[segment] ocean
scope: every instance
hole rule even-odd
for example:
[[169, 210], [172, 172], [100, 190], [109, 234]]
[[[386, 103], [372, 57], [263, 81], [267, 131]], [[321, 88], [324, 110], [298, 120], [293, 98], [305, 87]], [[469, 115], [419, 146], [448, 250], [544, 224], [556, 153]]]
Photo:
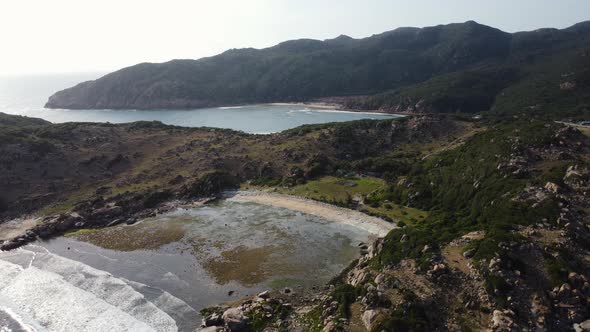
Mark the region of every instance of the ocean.
[[77, 110], [45, 109], [44, 105], [50, 95], [57, 91], [67, 88], [84, 81], [99, 78], [103, 74], [91, 73], [84, 74], [68, 74], [36, 75], [17, 77], [0, 77], [0, 112], [25, 116], [42, 118], [54, 123], [75, 122], [99, 122], [122, 123], [138, 121], [160, 121], [166, 124], [190, 127], [212, 127], [239, 130], [249, 133], [264, 134], [279, 132], [288, 129], [307, 124], [338, 122], [365, 119], [387, 119], [397, 115], [382, 114], [366, 112], [350, 112], [325, 109], [319, 109], [298, 105], [250, 105], [187, 110]]

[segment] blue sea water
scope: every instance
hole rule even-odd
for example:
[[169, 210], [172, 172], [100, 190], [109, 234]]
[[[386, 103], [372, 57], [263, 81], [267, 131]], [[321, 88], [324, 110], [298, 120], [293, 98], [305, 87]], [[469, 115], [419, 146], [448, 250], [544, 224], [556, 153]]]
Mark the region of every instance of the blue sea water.
[[102, 74], [54, 74], [17, 77], [0, 77], [0, 112], [41, 118], [55, 123], [72, 122], [99, 122], [122, 123], [146, 120], [151, 121], [156, 120], [166, 124], [190, 127], [210, 127], [225, 128], [260, 134], [278, 132], [306, 124], [311, 124], [348, 121], [364, 119], [384, 119], [394, 117], [396, 115], [369, 113], [349, 112], [315, 108], [297, 105], [280, 106], [272, 105], [249, 105], [234, 107], [226, 107], [186, 110], [71, 110], [47, 109], [43, 107], [49, 96], [55, 92], [72, 86], [80, 82], [98, 78]]

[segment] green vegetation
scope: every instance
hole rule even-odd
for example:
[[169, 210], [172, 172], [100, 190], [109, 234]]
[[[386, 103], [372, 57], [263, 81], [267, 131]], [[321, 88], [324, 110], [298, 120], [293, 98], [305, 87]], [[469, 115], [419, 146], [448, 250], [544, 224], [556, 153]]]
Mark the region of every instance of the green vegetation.
[[64, 234], [64, 236], [69, 237], [77, 237], [75, 236], [91, 233], [98, 231], [98, 229], [80, 229], [75, 231], [69, 232]]
[[385, 182], [381, 179], [369, 177], [356, 177], [344, 178], [328, 176], [299, 185], [286, 189], [282, 189], [281, 191], [288, 194], [301, 196], [321, 201], [339, 203], [336, 205], [348, 205], [354, 196], [365, 196], [376, 190], [384, 188]]
[[371, 330], [374, 331], [424, 331], [437, 330], [429, 325], [429, 320], [427, 316], [427, 309], [425, 305], [421, 304], [415, 294], [410, 289], [402, 289], [402, 294], [404, 301], [404, 305], [393, 310], [388, 317], [387, 317]]
[[288, 316], [291, 310], [284, 306], [280, 303], [276, 302], [276, 303], [271, 302], [269, 304], [272, 309], [273, 316], [267, 318], [267, 312], [263, 310], [257, 311], [252, 311], [248, 317], [248, 325], [251, 331], [262, 331], [269, 326], [278, 319], [283, 319]]
[[[291, 40], [266, 49], [233, 49], [216, 56], [197, 60], [174, 60], [166, 63], [154, 64], [142, 63], [107, 75], [96, 81], [82, 83], [73, 88], [59, 92], [50, 98], [47, 106], [73, 108], [92, 107], [125, 108], [154, 108], [159, 107], [176, 108], [201, 107], [219, 104], [233, 104], [275, 101], [298, 101], [325, 96], [371, 94], [422, 81], [432, 76], [450, 72], [499, 57], [509, 56], [511, 35], [473, 22], [420, 29], [410, 28], [399, 29], [364, 39], [344, 38], [324, 41], [310, 40]], [[140, 91], [152, 91], [150, 98], [138, 98]]]
[[375, 205], [379, 203], [370, 203], [378, 207], [371, 206], [371, 205], [363, 207], [366, 213], [383, 218], [383, 219], [397, 222], [398, 226], [402, 227], [406, 225], [412, 225], [422, 221], [430, 214], [428, 212], [418, 209], [397, 204], [389, 202], [379, 205]]
[[[352, 100], [348, 106], [365, 109], [394, 109], [398, 106], [403, 110], [422, 109], [435, 112], [480, 112], [495, 108], [495, 100], [504, 95], [510, 100], [521, 95], [523, 88], [529, 96], [535, 81], [544, 80], [544, 74], [538, 70], [563, 61], [570, 63], [570, 53], [584, 54], [584, 48], [589, 46], [589, 28], [586, 23], [562, 30], [554, 30], [549, 37], [544, 30], [511, 34], [473, 22], [422, 28], [402, 28], [362, 39], [342, 38], [322, 41], [312, 40], [291, 40], [266, 49], [233, 49], [216, 56], [197, 60], [178, 60], [157, 64], [143, 63], [109, 74], [98, 80], [84, 83], [57, 93], [49, 99], [48, 106], [68, 108], [187, 108], [280, 101], [304, 101], [316, 98], [336, 96], [352, 96], [381, 94], [374, 97]], [[581, 86], [586, 84], [587, 74], [577, 71], [574, 77]], [[149, 98], [138, 98], [144, 91], [150, 91]], [[513, 93], [502, 93], [511, 86], [515, 86]], [[536, 95], [542, 98], [545, 91], [539, 90]], [[558, 85], [560, 78], [546, 87]], [[498, 108], [504, 110], [504, 104], [501, 100]], [[567, 64], [555, 68], [568, 69]], [[524, 108], [536, 104], [525, 103]], [[570, 73], [562, 70], [559, 75]]]
[[[402, 183], [394, 184], [387, 189], [372, 195], [369, 200], [381, 205], [386, 200], [419, 208], [431, 212], [426, 218], [405, 228], [393, 231], [387, 236], [384, 249], [377, 259], [376, 263], [386, 265], [396, 263], [405, 258], [415, 258], [420, 263], [426, 263], [432, 251], [436, 251], [451, 240], [471, 231], [484, 230], [487, 236], [482, 240], [474, 242], [472, 246], [476, 251], [475, 260], [488, 259], [497, 254], [502, 254], [498, 243], [522, 240], [511, 232], [515, 225], [526, 225], [537, 222], [543, 218], [550, 220], [556, 220], [559, 210], [556, 201], [549, 199], [533, 207], [529, 204], [511, 200], [529, 184], [543, 185], [545, 179], [554, 177], [555, 170], [542, 171], [538, 170], [522, 175], [505, 175], [496, 168], [499, 163], [510, 159], [512, 155], [533, 148], [541, 148], [552, 143], [557, 125], [547, 125], [540, 121], [530, 121], [498, 126], [492, 130], [477, 134], [461, 146], [441, 153], [416, 164]], [[430, 247], [430, 251], [423, 250], [426, 245]], [[401, 242], [402, 235], [407, 239]]]
[[[370, 197], [384, 190], [387, 186], [385, 181], [378, 178], [365, 176], [361, 177], [343, 177], [327, 176], [314, 180], [310, 180], [302, 184], [296, 185], [292, 187], [280, 187], [280, 180], [272, 179], [252, 181], [249, 185], [242, 185], [242, 189], [263, 189], [276, 186], [276, 191], [286, 194], [299, 196], [339, 206], [350, 208], [355, 208], [357, 203], [363, 201], [366, 197]], [[368, 205], [363, 205], [360, 209], [367, 214], [380, 217], [386, 220], [397, 222], [401, 226], [418, 222], [425, 219], [429, 214], [424, 211], [390, 202], [381, 203], [373, 198], [369, 201]], [[390, 170], [384, 166], [383, 171]], [[262, 188], [259, 184], [263, 184]]]
[[0, 126], [21, 127], [25, 127], [40, 126], [49, 124], [51, 123], [47, 121], [39, 118], [32, 118], [24, 116], [15, 115], [11, 115], [0, 113]]
[[333, 300], [338, 302], [339, 304], [337, 312], [340, 317], [350, 318], [350, 306], [356, 301], [357, 297], [362, 295], [363, 289], [346, 284], [342, 284], [337, 286], [331, 293], [331, 296]]
[[303, 322], [306, 326], [308, 331], [311, 332], [322, 332], [323, 330], [323, 323], [321, 318], [322, 314], [322, 310], [321, 306], [317, 306], [303, 316]]
[[519, 73], [516, 67], [497, 66], [476, 68], [445, 75], [437, 76], [425, 82], [399, 89], [394, 91], [373, 96], [363, 99], [356, 99], [349, 102], [346, 107], [356, 109], [384, 109], [401, 112], [414, 111], [421, 111], [443, 113], [475, 113], [489, 110], [492, 106], [498, 93], [519, 78]]
[[238, 179], [223, 171], [212, 171], [201, 176], [197, 180], [186, 187], [185, 192], [187, 196], [200, 198], [201, 197], [209, 197], [217, 194], [224, 190], [232, 188], [236, 188], [240, 185]]

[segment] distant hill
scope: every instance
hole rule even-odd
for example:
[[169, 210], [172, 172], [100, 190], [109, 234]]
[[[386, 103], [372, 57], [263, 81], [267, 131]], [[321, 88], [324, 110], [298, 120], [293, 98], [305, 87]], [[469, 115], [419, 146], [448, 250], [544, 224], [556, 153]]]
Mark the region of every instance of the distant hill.
[[11, 115], [4, 113], [0, 113], [0, 126], [24, 127], [31, 126], [35, 126], [51, 124], [47, 121], [39, 118], [34, 118], [23, 116], [15, 115]]
[[513, 85], [516, 92], [531, 77], [542, 77], [551, 71], [552, 61], [563, 70], [555, 71], [559, 75], [566, 75], [567, 64], [578, 58], [582, 69], [587, 68], [590, 43], [590, 22], [581, 23], [563, 30], [547, 29], [512, 34], [470, 21], [464, 23], [422, 28], [402, 28], [361, 39], [343, 36], [323, 41], [305, 39], [288, 41], [266, 49], [233, 49], [216, 56], [194, 60], [175, 60], [164, 63], [143, 63], [114, 72], [94, 81], [88, 81], [50, 96], [46, 106], [50, 108], [89, 109], [125, 109], [192, 108], [249, 103], [306, 101], [323, 97], [376, 95], [369, 98], [352, 98], [348, 106], [361, 109], [382, 109], [388, 111], [478, 112], [492, 108], [500, 92]]

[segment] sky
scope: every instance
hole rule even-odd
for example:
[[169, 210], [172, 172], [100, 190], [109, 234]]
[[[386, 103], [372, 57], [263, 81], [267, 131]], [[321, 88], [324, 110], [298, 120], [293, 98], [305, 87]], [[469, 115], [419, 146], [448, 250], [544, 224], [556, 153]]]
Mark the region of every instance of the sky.
[[286, 40], [302, 38], [327, 39], [343, 34], [359, 38], [405, 26], [421, 27], [472, 20], [511, 32], [550, 27], [562, 28], [590, 19], [590, 1], [586, 0], [373, 0], [171, 0], [162, 1], [142, 0], [2, 0], [0, 4], [0, 76], [40, 73], [71, 72], [107, 72], [142, 62], [161, 62], [181, 58], [197, 58], [214, 55], [231, 48], [255, 47], [265, 48]]

